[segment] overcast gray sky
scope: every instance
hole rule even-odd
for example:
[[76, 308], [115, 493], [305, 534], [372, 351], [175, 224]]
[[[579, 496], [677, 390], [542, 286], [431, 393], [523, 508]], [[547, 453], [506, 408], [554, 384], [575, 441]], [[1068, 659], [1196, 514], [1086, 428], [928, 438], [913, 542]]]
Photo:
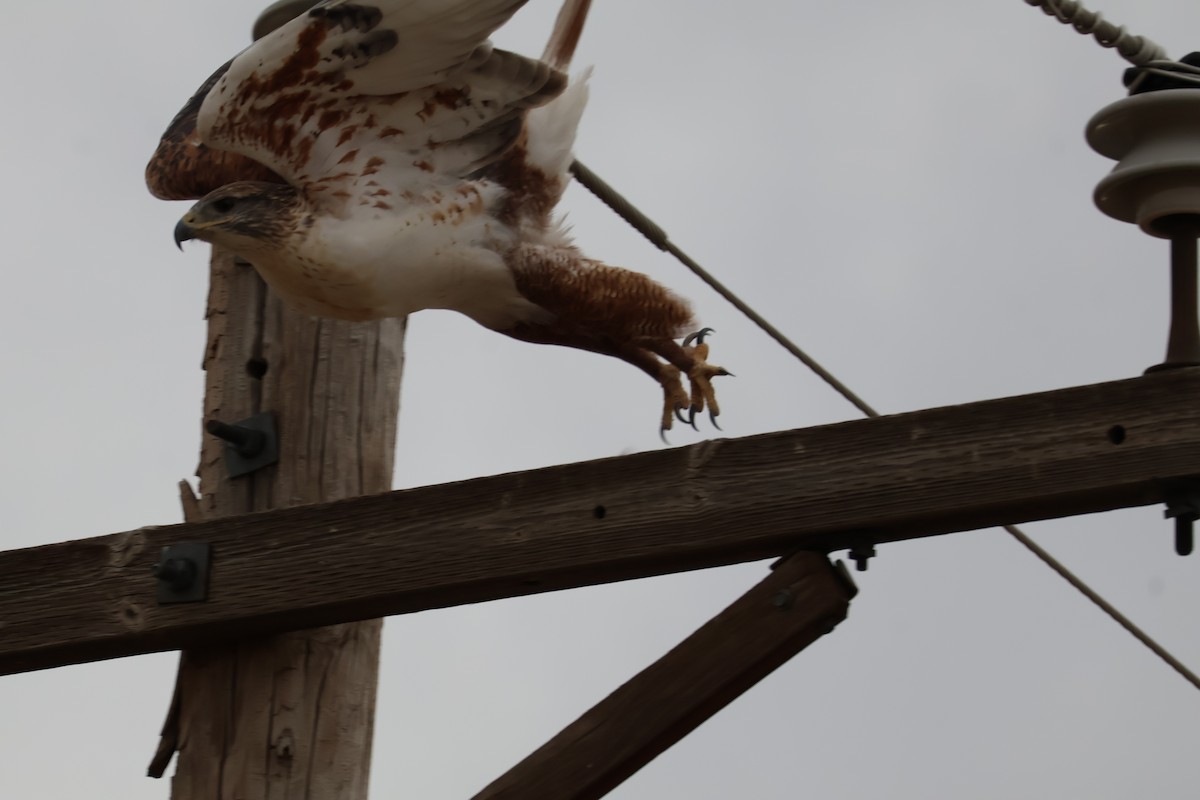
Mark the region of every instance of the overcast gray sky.
[[[596, 64], [578, 155], [659, 221], [676, 241], [885, 413], [1131, 377], [1162, 358], [1166, 330], [1167, 246], [1095, 211], [1090, 192], [1111, 164], [1087, 149], [1082, 131], [1091, 114], [1121, 96], [1121, 59], [1017, 0], [803, 3], [696, 0], [597, 0], [575, 64]], [[243, 46], [264, 1], [44, 0], [7, 6], [0, 60], [6, 79], [2, 210], [7, 286], [0, 298], [0, 372], [5, 380], [2, 549], [23, 547], [180, 520], [174, 483], [194, 472], [198, 443], [207, 247], [175, 252], [170, 230], [185, 206], [151, 199], [141, 172], [165, 124], [210, 71]], [[623, 800], [758, 798], [1194, 798], [1200, 779], [1200, 695], [1006, 536], [990, 531], [882, 546], [845, 623], [613, 793]], [[402, 617], [386, 623], [372, 796], [448, 800], [471, 795], [759, 580], [762, 563]], [[413, 318], [402, 401], [396, 486], [407, 487], [657, 448], [658, 387], [619, 361], [507, 340], [445, 311]], [[170, 787], [143, 777], [172, 687], [174, 653], [0, 678], [0, 795], [16, 798], [166, 798]], [[856, 412], [692, 277], [576, 187], [563, 201], [589, 255], [647, 272], [689, 297], [716, 332], [713, 359], [739, 375], [719, 384], [726, 437], [853, 419]], [[1200, 667], [1200, 557], [1175, 557], [1160, 507], [1030, 525], [1028, 531], [1195, 669]], [[1200, 5], [1159, 0], [1106, 0], [1101, 10], [1180, 55], [1200, 47]], [[501, 47], [540, 53], [558, 3], [534, 0], [496, 38]], [[674, 433], [674, 446], [716, 434]]]

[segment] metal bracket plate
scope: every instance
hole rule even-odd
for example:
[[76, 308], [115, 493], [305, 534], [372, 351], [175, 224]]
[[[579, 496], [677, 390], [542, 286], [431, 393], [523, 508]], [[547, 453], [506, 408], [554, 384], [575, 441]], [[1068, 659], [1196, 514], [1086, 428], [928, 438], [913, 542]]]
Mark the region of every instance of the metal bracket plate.
[[230, 425], [211, 419], [206, 426], [208, 432], [226, 441], [224, 451], [228, 476], [232, 479], [279, 462], [279, 443], [275, 418], [273, 412], [265, 411]]

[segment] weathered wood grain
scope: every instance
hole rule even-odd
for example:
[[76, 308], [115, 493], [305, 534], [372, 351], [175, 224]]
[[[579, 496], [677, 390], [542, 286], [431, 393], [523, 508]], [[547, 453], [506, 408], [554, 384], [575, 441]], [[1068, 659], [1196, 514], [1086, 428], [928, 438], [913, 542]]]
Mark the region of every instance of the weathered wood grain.
[[[184, 501], [192, 516], [215, 521], [233, 515], [387, 491], [391, 485], [403, 343], [403, 320], [366, 325], [315, 319], [293, 313], [268, 291], [253, 269], [215, 251], [209, 297], [204, 418], [232, 423], [261, 411], [274, 411], [280, 433], [280, 464], [234, 480], [227, 478], [222, 441], [202, 433], [199, 498]], [[211, 800], [215, 798], [324, 797], [366, 800], [382, 620], [375, 619], [183, 650], [173, 708], [150, 771], [160, 775], [174, 747], [180, 756], [172, 783], [172, 800]], [[255, 532], [245, 528], [243, 546], [270, 548]]]
[[[881, 542], [1161, 502], [1163, 478], [1200, 474], [1200, 370], [1184, 369], [1124, 381], [652, 452], [239, 517], [136, 531], [0, 554], [0, 673], [248, 637], [286, 630], [751, 560], [799, 550], [835, 550], [863, 541]], [[212, 542], [215, 555], [208, 603], [157, 606], [150, 571], [161, 546], [186, 539]]]
[[610, 791], [799, 652], [845, 620], [854, 588], [820, 553], [798, 553], [781, 562], [766, 578], [665, 655], [580, 717], [567, 728], [475, 796], [475, 800], [525, 800], [532, 797], [559, 800], [595, 800]]

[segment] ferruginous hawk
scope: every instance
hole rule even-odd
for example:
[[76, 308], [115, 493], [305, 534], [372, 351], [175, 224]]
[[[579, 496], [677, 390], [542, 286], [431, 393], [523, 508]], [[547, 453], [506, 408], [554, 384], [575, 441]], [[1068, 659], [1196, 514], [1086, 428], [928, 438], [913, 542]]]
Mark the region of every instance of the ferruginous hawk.
[[569, 84], [566, 74], [590, 1], [567, 0], [542, 61], [493, 48], [487, 38], [527, 0], [325, 0], [252, 45], [214, 73], [171, 123], [147, 169], [147, 186], [160, 199], [199, 199], [177, 224], [176, 242], [197, 238], [227, 249], [251, 262], [273, 290], [300, 310], [320, 316], [364, 321], [434, 308], [457, 310], [489, 328], [525, 341], [574, 347], [620, 358], [651, 374], [664, 390], [663, 431], [680, 412], [719, 412], [710, 379], [728, 372], [706, 362], [708, 347], [702, 335], [675, 340], [695, 326], [687, 303], [644, 275], [584, 257], [553, 212], [568, 180], [575, 134], [587, 97], [587, 74]]

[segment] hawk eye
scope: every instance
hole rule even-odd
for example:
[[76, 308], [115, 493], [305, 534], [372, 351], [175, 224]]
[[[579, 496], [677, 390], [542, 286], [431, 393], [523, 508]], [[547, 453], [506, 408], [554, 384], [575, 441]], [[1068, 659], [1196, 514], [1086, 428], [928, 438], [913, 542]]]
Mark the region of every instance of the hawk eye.
[[219, 213], [223, 214], [232, 211], [235, 205], [235, 198], [223, 197], [213, 201], [212, 208]]

